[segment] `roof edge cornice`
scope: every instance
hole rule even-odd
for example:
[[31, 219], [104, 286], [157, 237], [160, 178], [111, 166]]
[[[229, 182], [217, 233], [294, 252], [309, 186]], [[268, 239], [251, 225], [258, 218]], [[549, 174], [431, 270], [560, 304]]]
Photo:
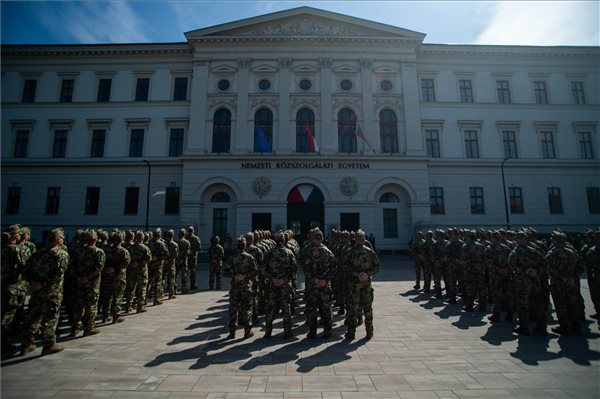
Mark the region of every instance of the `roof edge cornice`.
[[105, 44], [61, 45], [2, 45], [1, 50], [2, 56], [78, 56], [135, 55], [188, 55], [193, 54], [194, 48], [187, 43], [184, 42], [180, 43], [171, 43], [163, 44], [151, 43], [147, 44], [143, 43], [135, 44]]
[[517, 45], [513, 46], [503, 45], [464, 45], [442, 44], [422, 44], [417, 50], [417, 55], [431, 55], [444, 56], [448, 55], [457, 56], [511, 56], [550, 57], [570, 57], [574, 56], [587, 57], [600, 57], [600, 47], [590, 46], [523, 46]]
[[190, 44], [194, 45], [205, 44], [227, 44], [250, 43], [284, 43], [288, 42], [301, 43], [362, 43], [367, 44], [371, 43], [386, 44], [410, 45], [415, 47], [421, 45], [421, 40], [409, 38], [391, 37], [348, 36], [338, 36], [334, 37], [330, 36], [216, 36], [212, 37], [201, 37], [190, 39]]

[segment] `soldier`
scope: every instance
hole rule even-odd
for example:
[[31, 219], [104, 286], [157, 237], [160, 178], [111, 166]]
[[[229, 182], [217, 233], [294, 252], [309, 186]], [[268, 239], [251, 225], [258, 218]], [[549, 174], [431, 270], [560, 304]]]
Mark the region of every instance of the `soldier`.
[[252, 328], [253, 291], [253, 282], [258, 272], [258, 267], [253, 256], [246, 252], [246, 242], [244, 237], [239, 237], [236, 243], [238, 254], [229, 260], [229, 268], [226, 269], [226, 273], [231, 279], [231, 288], [229, 294], [229, 339], [235, 338], [236, 330], [238, 323], [238, 317], [241, 319], [240, 324], [244, 324], [245, 328], [244, 339], [249, 338], [253, 336]]
[[585, 233], [586, 243], [580, 251], [580, 256], [584, 265], [587, 277], [590, 294], [594, 308], [595, 313], [590, 315], [591, 318], [596, 319], [600, 324], [600, 230], [592, 231], [590, 230]]
[[121, 308], [126, 282], [127, 268], [130, 263], [131, 258], [128, 250], [122, 247], [125, 236], [123, 232], [119, 230], [114, 230], [108, 241], [109, 245], [105, 247], [106, 262], [102, 271], [101, 290], [105, 293], [102, 304], [103, 318], [103, 322], [119, 323], [126, 320], [121, 314]]
[[[445, 238], [445, 231], [437, 228], [435, 235], [436, 239], [431, 248], [433, 256], [433, 268], [434, 292], [435, 298], [442, 298], [442, 292], [441, 281], [443, 277], [446, 280], [447, 261], [447, 247], [449, 243]], [[446, 281], [446, 287], [449, 283]]]
[[563, 335], [581, 335], [580, 316], [575, 310], [578, 305], [579, 287], [574, 280], [579, 279], [578, 262], [578, 256], [576, 252], [566, 246], [566, 234], [556, 231], [552, 233], [552, 246], [544, 258], [550, 277], [550, 289], [558, 320], [560, 326], [551, 328], [553, 332]]
[[69, 254], [64, 248], [64, 231], [60, 228], [51, 230], [47, 237], [47, 247], [37, 252], [30, 260], [23, 271], [25, 277], [31, 284], [31, 296], [29, 304], [29, 312], [23, 330], [21, 356], [35, 350], [34, 339], [35, 333], [41, 329], [43, 346], [42, 356], [59, 352], [64, 350], [64, 346], [56, 344], [56, 329], [58, 324], [63, 291], [64, 276], [69, 262]]
[[[186, 238], [186, 233], [185, 229], [181, 229], [179, 233], [179, 239], [177, 242], [179, 249], [179, 251], [176, 262], [176, 274], [181, 276], [181, 294], [187, 294], [187, 285], [186, 285], [188, 270], [188, 263], [191, 246], [190, 242]], [[175, 298], [175, 291], [170, 295], [171, 298]], [[176, 278], [175, 280], [175, 287], [176, 285]]]
[[347, 306], [347, 276], [345, 275], [346, 267], [344, 263], [344, 252], [351, 247], [350, 238], [350, 233], [345, 230], [338, 233], [339, 242], [334, 253], [337, 261], [335, 273], [332, 282], [332, 286], [334, 305], [339, 307], [338, 311], [338, 315], [345, 315]]
[[106, 260], [104, 251], [96, 247], [97, 237], [96, 231], [92, 230], [88, 230], [85, 236], [87, 244], [83, 249], [79, 258], [75, 272], [77, 285], [76, 286], [73, 307], [73, 319], [71, 325], [71, 337], [77, 337], [82, 323], [84, 330], [84, 336], [94, 335], [100, 332], [95, 326], [95, 319], [97, 314], [100, 288], [100, 276]]
[[[175, 296], [176, 290], [177, 281], [176, 266], [176, 262], [179, 255], [179, 245], [174, 240], [174, 230], [170, 229], [172, 230], [168, 230], [165, 236], [166, 241], [165, 243], [168, 249], [168, 255], [163, 264], [163, 275], [166, 279], [168, 298], [171, 299]], [[180, 229], [184, 231], [182, 232], [185, 238], [185, 229]]]
[[473, 312], [474, 302], [476, 298], [479, 300], [479, 311], [485, 311], [487, 298], [485, 287], [486, 287], [484, 257], [486, 249], [483, 245], [476, 241], [476, 231], [469, 230], [465, 232], [465, 242], [461, 251], [465, 285], [464, 310], [468, 312]]
[[508, 258], [511, 252], [510, 248], [501, 242], [501, 234], [498, 230], [491, 233], [491, 244], [486, 254], [486, 259], [488, 264], [489, 275], [493, 301], [492, 315], [487, 318], [492, 322], [497, 322], [501, 321], [501, 313], [503, 310], [507, 312], [506, 321], [513, 322], [513, 317], [512, 313], [514, 308], [513, 300], [513, 289], [508, 266]]
[[213, 236], [211, 239], [211, 246], [208, 250], [208, 256], [210, 261], [209, 268], [209, 289], [212, 290], [215, 285], [215, 279], [216, 281], [216, 288], [217, 290], [221, 289], [221, 271], [223, 263], [223, 259], [225, 254], [224, 248], [219, 244], [220, 241], [219, 236]]
[[10, 339], [14, 332], [17, 314], [25, 299], [27, 292], [27, 282], [22, 278], [22, 274], [27, 258], [28, 249], [19, 245], [21, 230], [21, 225], [11, 225], [8, 230], [6, 240], [3, 244], [1, 255], [1, 290], [2, 301], [1, 305], [2, 319], [2, 350], [5, 351], [11, 348]]
[[265, 269], [267, 277], [270, 281], [269, 294], [267, 309], [265, 333], [264, 338], [271, 339], [272, 329], [272, 324], [275, 316], [281, 308], [283, 318], [284, 334], [284, 338], [292, 338], [291, 307], [291, 293], [292, 287], [291, 278], [293, 271], [297, 269], [297, 264], [296, 259], [291, 251], [285, 247], [285, 238], [283, 232], [278, 231], [275, 236], [276, 247], [271, 250], [265, 257]]
[[528, 238], [527, 233], [523, 231], [519, 231], [516, 235], [516, 241], [517, 245], [511, 252], [508, 259], [508, 264], [510, 269], [514, 287], [516, 306], [518, 312], [519, 322], [519, 326], [512, 330], [518, 334], [529, 335], [529, 325], [530, 315], [537, 324], [533, 331], [542, 335], [546, 335], [546, 319], [543, 300], [541, 293], [541, 285], [539, 281], [539, 269], [541, 264], [541, 255], [535, 249], [528, 245]]
[[324, 331], [323, 338], [327, 339], [332, 336], [332, 299], [331, 280], [335, 271], [335, 258], [333, 254], [323, 243], [323, 233], [317, 228], [312, 233], [312, 244], [308, 247], [304, 261], [304, 269], [307, 281], [310, 281], [310, 289], [306, 296], [306, 304], [307, 320], [309, 327], [308, 338], [315, 338], [317, 334], [317, 315], [320, 314], [324, 325]]
[[423, 243], [424, 245], [423, 235], [422, 231], [418, 231], [414, 239], [410, 244], [410, 253], [414, 256], [415, 262], [415, 285], [412, 287], [415, 289], [420, 289], [421, 273], [422, 273], [425, 259], [423, 251]]
[[450, 239], [446, 251], [446, 255], [448, 260], [447, 265], [447, 277], [445, 282], [447, 295], [448, 295], [448, 303], [452, 304], [456, 303], [456, 299], [458, 290], [458, 282], [463, 280], [462, 276], [463, 272], [461, 261], [461, 253], [464, 242], [460, 239], [458, 229], [449, 229]]
[[366, 239], [364, 231], [359, 229], [355, 235], [355, 244], [345, 252], [343, 261], [347, 271], [349, 292], [347, 297], [348, 305], [348, 327], [345, 338], [351, 340], [355, 338], [355, 334], [358, 321], [359, 307], [362, 311], [365, 319], [366, 334], [367, 340], [373, 337], [373, 319], [372, 304], [374, 296], [374, 291], [371, 284], [372, 276], [379, 272], [381, 268], [381, 264], [379, 259], [375, 252], [364, 245]]
[[432, 276], [434, 259], [433, 246], [433, 233], [430, 229], [426, 234], [425, 239], [422, 248], [424, 260], [423, 265], [423, 281], [424, 279], [423, 292], [425, 293], [429, 293], [431, 289], [431, 280]]
[[141, 231], [137, 231], [135, 235], [134, 243], [129, 249], [131, 258], [131, 262], [128, 269], [125, 298], [127, 312], [131, 314], [132, 308], [132, 298], [135, 293], [137, 301], [137, 313], [146, 312], [146, 294], [148, 279], [148, 264], [152, 257], [151, 251], [143, 242], [145, 238], [145, 234]]
[[[190, 253], [188, 257], [188, 268], [190, 280], [190, 289], [197, 289], [196, 282], [196, 273], [198, 258], [198, 253], [201, 248], [201, 241], [199, 237], [195, 235], [195, 231], [193, 226], [188, 226], [188, 236], [187, 240], [190, 242]], [[181, 285], [186, 285], [183, 281]]]
[[254, 245], [254, 234], [251, 232], [247, 232], [244, 237], [246, 242], [246, 251], [253, 256], [256, 262], [258, 270], [253, 279], [252, 285], [253, 299], [252, 309], [253, 313], [252, 318], [255, 324], [258, 320], [259, 311], [264, 314], [264, 309], [259, 309], [259, 306], [261, 294], [261, 284], [259, 284], [260, 279], [264, 277], [264, 273], [262, 270], [262, 264], [264, 257], [264, 255], [258, 247]]
[[[285, 247], [291, 250], [297, 261], [300, 249], [297, 242], [293, 237], [293, 232], [290, 230], [286, 230], [284, 233], [285, 243]], [[290, 277], [292, 283], [291, 300], [291, 314], [295, 315], [296, 302], [297, 292], [297, 269], [294, 269]]]
[[162, 232], [160, 228], [156, 228], [153, 233], [152, 239], [148, 241], [147, 245], [150, 249], [152, 254], [152, 258], [148, 265], [148, 294], [153, 296], [153, 303], [155, 306], [163, 304], [162, 298], [164, 289], [163, 286], [163, 261], [168, 258], [169, 254], [168, 248], [162, 239]]

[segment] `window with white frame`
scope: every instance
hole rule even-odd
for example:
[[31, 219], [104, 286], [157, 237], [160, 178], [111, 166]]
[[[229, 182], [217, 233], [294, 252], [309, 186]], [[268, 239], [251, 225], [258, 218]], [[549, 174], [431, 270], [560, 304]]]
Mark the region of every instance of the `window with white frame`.
[[534, 100], [536, 104], [547, 104], [548, 102], [547, 94], [546, 83], [545, 81], [535, 81], [533, 82], [534, 94]]
[[585, 98], [583, 82], [581, 81], [571, 81], [570, 84], [573, 104], [585, 104]]
[[30, 134], [30, 129], [16, 129], [16, 137], [14, 150], [13, 154], [15, 158], [23, 158], [27, 157], [29, 140]]
[[188, 94], [188, 77], [182, 76], [178, 76], [174, 78], [173, 89], [173, 101], [183, 101], [187, 100]]
[[548, 197], [549, 211], [552, 214], [563, 214], [563, 208], [561, 194], [561, 189], [557, 187], [548, 187], [547, 190]]
[[73, 98], [74, 85], [75, 81], [74, 79], [64, 79], [61, 81], [60, 102], [63, 103], [68, 103], [72, 102]]
[[594, 159], [595, 155], [594, 153], [593, 138], [595, 130], [595, 126], [592, 124], [585, 124], [575, 123], [573, 124], [576, 135], [578, 145], [579, 153], [581, 159]]
[[440, 137], [438, 129], [425, 129], [425, 138], [426, 150], [427, 156], [434, 158], [440, 158]]
[[483, 187], [469, 187], [470, 199], [470, 206], [472, 214], [484, 214], [485, 210], [483, 192]]
[[67, 129], [55, 129], [54, 132], [53, 150], [52, 155], [53, 158], [65, 158], [66, 154], [68, 131]]
[[497, 80], [496, 83], [498, 102], [499, 103], [503, 104], [507, 104], [511, 103], [511, 98], [509, 82], [508, 80]]
[[421, 81], [421, 87], [422, 101], [425, 102], [435, 102], [435, 98], [434, 79], [430, 78], [422, 78]]
[[498, 129], [502, 143], [503, 153], [504, 158], [519, 158], [518, 143], [518, 135], [520, 126], [520, 122], [516, 121], [497, 121], [496, 125]]
[[466, 158], [480, 158], [479, 152], [478, 139], [478, 131], [473, 129], [465, 129], [464, 132], [465, 154]]
[[556, 158], [556, 153], [555, 142], [554, 137], [556, 133], [558, 127], [556, 125], [552, 125], [540, 123], [535, 123], [536, 129], [538, 133], [540, 141], [540, 151], [542, 159], [552, 159]]
[[443, 187], [429, 187], [430, 201], [430, 214], [445, 214]]
[[524, 214], [524, 208], [522, 188], [520, 187], [509, 187], [509, 194], [510, 210], [512, 214]]
[[33, 103], [35, 100], [37, 84], [37, 79], [25, 79], [24, 82], [23, 90], [22, 95], [22, 102], [25, 103]]
[[459, 83], [460, 101], [463, 103], [473, 103], [473, 100], [472, 81], [468, 79], [462, 79], [458, 81], [460, 82]]

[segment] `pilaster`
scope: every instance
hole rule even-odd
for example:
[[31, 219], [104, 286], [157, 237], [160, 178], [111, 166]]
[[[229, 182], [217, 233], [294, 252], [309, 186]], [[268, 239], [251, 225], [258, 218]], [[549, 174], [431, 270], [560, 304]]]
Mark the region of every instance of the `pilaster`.
[[420, 108], [420, 99], [418, 85], [417, 69], [416, 62], [412, 61], [401, 62], [401, 69], [403, 93], [404, 105], [404, 117], [406, 129], [406, 155], [425, 155], [424, 142], [422, 135]]
[[290, 70], [292, 59], [290, 58], [279, 58], [279, 68], [279, 124], [279, 131], [277, 135], [279, 142], [277, 146], [274, 145], [278, 153], [289, 153], [293, 152], [292, 146], [292, 142], [295, 142], [295, 131], [291, 130], [290, 117]]
[[249, 69], [251, 62], [251, 58], [242, 58], [238, 60], [239, 70], [237, 79], [238, 105], [237, 110], [236, 125], [232, 147], [234, 153], [247, 153], [249, 149], [252, 150], [251, 141], [250, 137], [253, 137], [253, 129], [248, 129], [248, 107], [249, 99], [248, 95], [249, 85]]
[[[364, 58], [360, 60], [361, 66], [361, 80], [362, 92], [363, 114], [363, 129], [369, 140], [373, 146], [373, 150], [378, 152], [380, 149], [380, 137], [378, 128], [375, 121], [373, 97], [373, 82], [371, 70], [372, 60]], [[369, 153], [372, 151], [364, 141], [359, 139], [362, 144], [359, 144], [360, 148], [364, 149], [365, 153]]]
[[320, 145], [321, 153], [326, 154], [337, 153], [337, 129], [333, 126], [332, 103], [332, 76], [331, 71], [332, 59], [320, 59], [320, 63], [321, 107], [321, 131], [316, 133], [316, 138]]
[[190, 109], [193, 110], [190, 114], [190, 123], [189, 127], [187, 145], [185, 153], [190, 155], [193, 154], [201, 154], [205, 153], [207, 146], [207, 141], [206, 114], [206, 108], [208, 89], [208, 75], [210, 60], [194, 59], [190, 98]]

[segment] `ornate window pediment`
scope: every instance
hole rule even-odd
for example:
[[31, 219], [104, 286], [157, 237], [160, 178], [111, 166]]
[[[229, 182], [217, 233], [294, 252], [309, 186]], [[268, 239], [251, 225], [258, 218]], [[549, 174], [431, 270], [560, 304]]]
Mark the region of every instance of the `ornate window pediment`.
[[333, 68], [333, 71], [336, 73], [358, 73], [359, 71], [359, 69], [358, 68], [348, 64], [342, 64], [344, 65], [340, 65]]
[[293, 72], [300, 73], [313, 73], [318, 72], [318, 67], [312, 65], [306, 64], [303, 64], [295, 66], [292, 69]]
[[216, 65], [211, 68], [211, 72], [216, 73], [235, 73], [237, 70], [237, 68], [233, 66], [225, 64], [220, 64]]
[[266, 64], [261, 64], [256, 66], [252, 67], [252, 72], [259, 73], [273, 73], [277, 72], [278, 68], [274, 66]]
[[399, 72], [398, 68], [388, 65], [383, 65], [373, 69], [374, 73], [383, 75], [388, 74], [396, 74]]

